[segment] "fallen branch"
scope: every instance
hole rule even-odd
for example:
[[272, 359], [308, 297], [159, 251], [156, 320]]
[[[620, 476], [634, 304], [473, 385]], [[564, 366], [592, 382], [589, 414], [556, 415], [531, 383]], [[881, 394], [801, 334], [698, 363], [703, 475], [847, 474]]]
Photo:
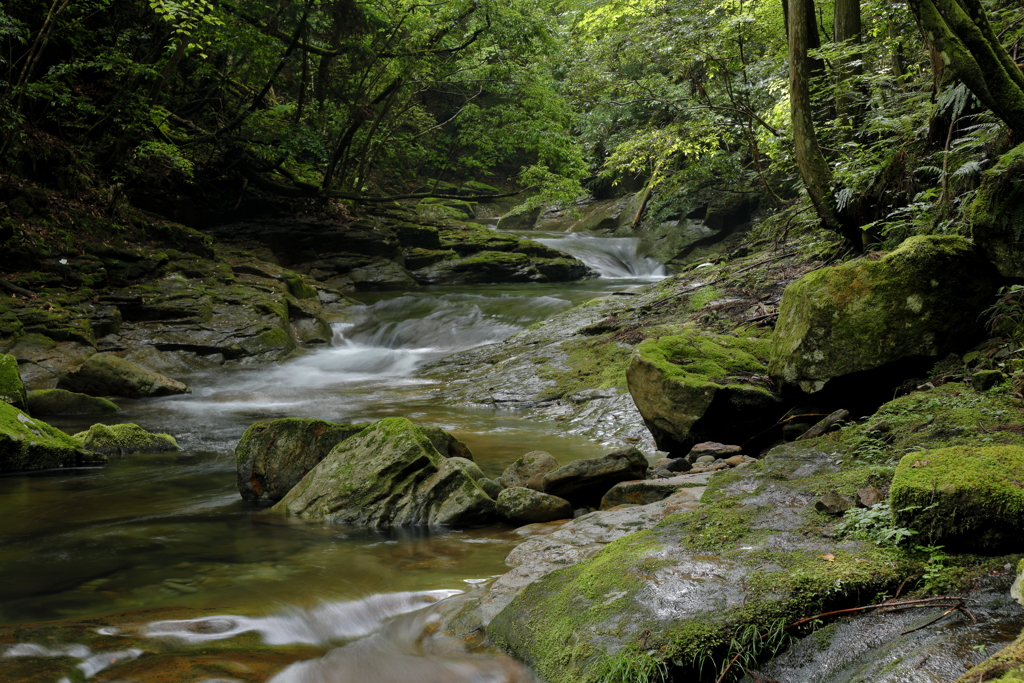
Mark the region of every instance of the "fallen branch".
[[30, 290], [18, 286], [4, 280], [0, 280], [0, 288], [1, 288], [16, 294], [27, 297], [34, 297], [35, 293]]

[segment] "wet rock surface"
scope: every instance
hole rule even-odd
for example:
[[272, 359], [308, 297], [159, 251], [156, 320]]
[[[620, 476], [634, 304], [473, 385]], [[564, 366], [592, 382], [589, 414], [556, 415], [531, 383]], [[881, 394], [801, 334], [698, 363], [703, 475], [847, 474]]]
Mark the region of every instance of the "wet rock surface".
[[252, 501], [263, 500], [276, 502], [282, 498], [340, 442], [360, 432], [366, 425], [339, 424], [316, 419], [284, 418], [282, 419], [255, 423], [246, 429], [235, 448], [238, 490], [243, 499]]
[[95, 396], [118, 396], [132, 398], [144, 398], [185, 394], [191, 391], [185, 384], [127, 360], [109, 354], [99, 353], [92, 356], [76, 369], [72, 370], [58, 382], [57, 388]]
[[574, 461], [547, 473], [542, 480], [543, 492], [566, 499], [575, 507], [597, 507], [608, 489], [620, 482], [645, 478], [648, 465], [646, 456], [635, 448], [629, 448], [601, 457]]

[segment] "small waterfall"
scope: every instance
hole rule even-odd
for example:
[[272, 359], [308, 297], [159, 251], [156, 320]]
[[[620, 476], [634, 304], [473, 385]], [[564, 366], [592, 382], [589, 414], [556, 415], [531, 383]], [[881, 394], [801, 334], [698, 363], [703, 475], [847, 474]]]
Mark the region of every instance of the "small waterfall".
[[664, 264], [650, 257], [637, 254], [640, 240], [636, 238], [611, 238], [571, 233], [564, 237], [536, 239], [541, 243], [572, 255], [583, 262], [605, 279], [627, 279], [656, 280], [668, 277]]

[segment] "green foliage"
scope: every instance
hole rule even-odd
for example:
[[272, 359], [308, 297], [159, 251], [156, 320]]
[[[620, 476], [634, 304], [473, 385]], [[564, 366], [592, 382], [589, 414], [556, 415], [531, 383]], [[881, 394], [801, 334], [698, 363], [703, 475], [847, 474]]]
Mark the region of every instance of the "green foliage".
[[888, 503], [880, 503], [868, 508], [852, 507], [844, 513], [842, 521], [836, 526], [836, 531], [841, 535], [848, 537], [871, 542], [879, 546], [899, 546], [916, 533], [915, 531], [898, 525]]

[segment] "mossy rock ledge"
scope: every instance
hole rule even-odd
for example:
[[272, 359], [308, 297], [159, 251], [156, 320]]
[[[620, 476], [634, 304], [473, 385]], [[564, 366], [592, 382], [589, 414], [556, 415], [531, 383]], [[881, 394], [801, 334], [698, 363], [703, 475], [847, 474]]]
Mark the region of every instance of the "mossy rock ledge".
[[23, 411], [28, 411], [26, 390], [20, 376], [17, 359], [10, 355], [0, 353], [0, 400]]
[[45, 389], [28, 392], [28, 401], [29, 411], [35, 415], [61, 415], [103, 413], [113, 413], [119, 410], [118, 406], [105, 398], [92, 396], [60, 389]]
[[532, 667], [549, 683], [594, 683], [607, 680], [634, 680], [623, 672], [652, 671], [664, 664], [678, 680], [696, 680], [699, 667], [726, 661], [730, 641], [745, 628], [811, 616], [890, 587], [912, 572], [896, 554], [867, 543], [834, 539], [815, 531], [813, 500], [839, 468], [831, 448], [819, 448], [814, 442], [799, 442], [774, 448], [761, 463], [713, 477], [697, 511], [670, 515], [653, 527], [617, 539], [588, 559], [550, 573], [530, 583], [487, 626], [489, 640]]
[[86, 431], [75, 434], [73, 438], [80, 442], [86, 450], [107, 455], [126, 455], [134, 453], [166, 453], [179, 451], [180, 447], [172, 435], [151, 433], [132, 423], [113, 425], [95, 424]]
[[104, 458], [88, 453], [78, 441], [56, 428], [40, 420], [34, 419], [11, 405], [0, 401], [0, 472], [14, 472], [77, 466], [93, 462], [102, 462]]
[[253, 501], [278, 501], [312, 469], [339, 443], [364, 429], [365, 425], [339, 424], [316, 419], [284, 418], [255, 423], [245, 430], [235, 449], [238, 491], [243, 499]]
[[786, 385], [796, 385], [809, 394], [818, 391], [835, 378], [877, 368], [906, 359], [943, 356], [970, 344], [983, 331], [978, 313], [991, 303], [995, 288], [995, 269], [972, 244], [958, 236], [915, 236], [879, 260], [862, 259], [812, 272], [789, 285], [784, 292], [777, 324], [772, 339], [769, 373]]
[[96, 353], [78, 368], [59, 381], [58, 388], [96, 396], [120, 396], [132, 398], [144, 398], [191, 393], [191, 389], [182, 383], [127, 360], [105, 353]]
[[341, 442], [272, 508], [271, 512], [294, 516], [310, 521], [326, 521], [382, 528], [397, 526], [463, 526], [487, 523], [495, 518], [495, 503], [461, 466], [440, 455], [423, 429], [404, 418], [387, 418], [368, 426], [357, 434]]
[[733, 443], [755, 435], [778, 418], [776, 408], [782, 400], [765, 385], [769, 342], [765, 340], [727, 336], [691, 328], [680, 334], [645, 340], [633, 352], [626, 374], [629, 391], [644, 421], [660, 449], [679, 457], [685, 456], [693, 444], [704, 441], [726, 441]]
[[971, 552], [1024, 552], [1024, 447], [1017, 445], [994, 445], [978, 447], [956, 446], [918, 452], [904, 456], [897, 467], [890, 491], [890, 499], [899, 524], [916, 529], [923, 539], [956, 551]]

